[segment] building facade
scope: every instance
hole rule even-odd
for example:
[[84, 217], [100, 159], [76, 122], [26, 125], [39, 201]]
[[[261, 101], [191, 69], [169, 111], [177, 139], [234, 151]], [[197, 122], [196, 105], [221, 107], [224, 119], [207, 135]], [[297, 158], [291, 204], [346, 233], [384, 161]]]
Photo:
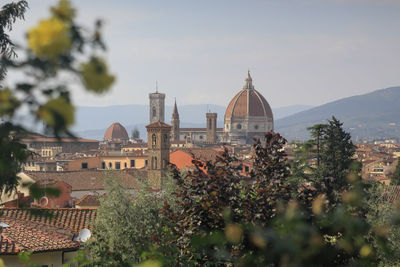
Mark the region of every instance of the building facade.
[[171, 126], [159, 121], [146, 126], [148, 134], [148, 179], [151, 186], [155, 189], [161, 189], [162, 187], [163, 180], [166, 175], [168, 169], [168, 165], [170, 161], [170, 140]]
[[265, 132], [273, 131], [274, 127], [273, 114], [271, 109], [265, 98], [255, 89], [249, 71], [243, 89], [237, 93], [229, 103], [226, 110], [224, 118], [224, 128], [217, 128], [217, 113], [206, 113], [206, 128], [180, 128], [178, 109], [175, 102], [174, 110], [171, 121], [173, 128], [173, 132], [172, 139], [174, 142], [181, 141], [194, 144], [216, 144], [220, 143], [241, 144], [250, 144], [254, 142], [253, 138], [263, 138]]

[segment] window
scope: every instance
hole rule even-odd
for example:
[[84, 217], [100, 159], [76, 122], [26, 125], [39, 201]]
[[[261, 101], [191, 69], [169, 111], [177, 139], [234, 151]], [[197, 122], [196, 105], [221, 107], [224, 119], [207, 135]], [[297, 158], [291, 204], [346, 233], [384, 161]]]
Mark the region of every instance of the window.
[[109, 162], [109, 167], [111, 170], [112, 166], [112, 162]]
[[145, 166], [148, 166], [148, 160], [145, 160]]
[[131, 160], [130, 163], [130, 167], [133, 168], [135, 167], [135, 160]]
[[120, 162], [115, 162], [115, 169], [121, 169], [121, 165]]
[[212, 121], [210, 118], [209, 120], [208, 123], [209, 121], [208, 128], [211, 129], [212, 129]]
[[152, 163], [151, 168], [153, 169], [157, 169], [157, 157], [152, 157], [152, 160], [151, 165]]
[[168, 143], [168, 136], [169, 135], [165, 134], [163, 136], [163, 142], [165, 147], [167, 147]]
[[237, 129], [242, 129], [242, 125], [241, 124], [237, 124]]
[[245, 172], [249, 172], [249, 166], [245, 166]]
[[198, 138], [203, 139], [203, 136], [202, 135]]
[[152, 116], [155, 117], [156, 117], [156, 107], [153, 107], [152, 110]]
[[124, 168], [127, 168], [127, 163], [125, 161], [124, 166]]
[[153, 134], [152, 137], [152, 148], [156, 148], [157, 139], [156, 134]]
[[106, 163], [104, 162], [102, 162], [102, 169], [105, 169], [106, 167]]
[[260, 126], [256, 125], [253, 127], [257, 130], [260, 128], [258, 127]]
[[88, 169], [88, 163], [86, 162], [82, 162], [81, 166], [83, 170], [84, 169]]

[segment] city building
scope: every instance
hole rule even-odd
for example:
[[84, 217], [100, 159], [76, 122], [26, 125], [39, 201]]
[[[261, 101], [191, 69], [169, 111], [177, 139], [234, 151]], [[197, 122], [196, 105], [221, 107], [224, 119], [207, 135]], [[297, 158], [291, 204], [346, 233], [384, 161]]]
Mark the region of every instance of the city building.
[[[242, 144], [252, 144], [254, 138], [258, 138], [262, 139], [265, 132], [273, 131], [274, 127], [273, 114], [271, 108], [266, 100], [255, 88], [249, 71], [242, 90], [237, 93], [229, 103], [226, 110], [224, 118], [224, 128], [217, 128], [217, 113], [206, 113], [206, 128], [180, 128], [180, 122], [178, 108], [175, 101], [174, 109], [171, 120], [172, 130], [171, 140], [175, 142], [183, 140], [188, 143], [199, 144], [215, 144], [219, 143]], [[156, 102], [151, 99], [149, 100], [155, 111], [165, 109], [156, 105], [163, 105], [163, 101]]]

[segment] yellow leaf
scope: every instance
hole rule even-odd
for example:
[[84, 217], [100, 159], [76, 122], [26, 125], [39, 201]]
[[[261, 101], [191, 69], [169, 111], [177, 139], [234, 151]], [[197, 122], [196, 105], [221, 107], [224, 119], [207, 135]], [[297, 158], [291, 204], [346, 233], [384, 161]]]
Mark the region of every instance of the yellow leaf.
[[68, 0], [60, 0], [57, 6], [53, 7], [50, 9], [53, 15], [59, 18], [64, 21], [70, 22], [75, 17], [76, 11], [71, 5], [71, 2]]
[[38, 26], [33, 28], [28, 31], [28, 44], [30, 49], [39, 57], [46, 57], [50, 59], [54, 59], [63, 53], [68, 51], [71, 46], [71, 42], [69, 30], [66, 24], [61, 20], [55, 17], [51, 17], [50, 19], [40, 21]]
[[234, 224], [228, 224], [225, 229], [225, 233], [227, 240], [233, 243], [239, 243], [242, 238], [243, 232], [241, 228], [238, 225]]
[[360, 253], [361, 257], [367, 257], [371, 254], [372, 250], [370, 246], [366, 245], [363, 245], [361, 249], [360, 248]]
[[104, 60], [98, 57], [92, 57], [88, 63], [81, 63], [81, 73], [85, 87], [89, 90], [94, 92], [101, 93], [107, 91], [111, 86], [114, 82], [115, 78], [114, 76], [109, 74], [107, 66]]
[[20, 105], [20, 101], [14, 96], [9, 88], [5, 88], [7, 89], [0, 90], [0, 116], [2, 116], [7, 115], [11, 117], [14, 113], [15, 109]]
[[37, 113], [38, 117], [42, 119], [48, 125], [53, 127], [61, 124], [59, 118], [63, 119], [64, 124], [61, 126], [65, 126], [62, 128], [66, 128], [74, 123], [74, 107], [68, 102], [63, 98], [58, 98], [54, 99], [50, 99], [47, 103], [40, 107]]

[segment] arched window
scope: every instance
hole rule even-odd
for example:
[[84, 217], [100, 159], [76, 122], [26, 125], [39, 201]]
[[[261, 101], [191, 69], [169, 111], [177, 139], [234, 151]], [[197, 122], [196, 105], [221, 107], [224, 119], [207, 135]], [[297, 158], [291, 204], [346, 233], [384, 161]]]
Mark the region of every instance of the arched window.
[[242, 125], [241, 124], [237, 124], [237, 129], [241, 129], [242, 127]]
[[154, 169], [157, 169], [157, 157], [154, 157]]
[[152, 137], [152, 148], [156, 148], [157, 140], [156, 134], [153, 134]]
[[209, 119], [209, 129], [212, 129], [212, 121], [213, 120]]
[[168, 141], [168, 136], [169, 135], [165, 134], [163, 136], [163, 142], [165, 147], [167, 147]]
[[155, 117], [156, 117], [156, 107], [153, 107], [152, 110], [152, 116]]

